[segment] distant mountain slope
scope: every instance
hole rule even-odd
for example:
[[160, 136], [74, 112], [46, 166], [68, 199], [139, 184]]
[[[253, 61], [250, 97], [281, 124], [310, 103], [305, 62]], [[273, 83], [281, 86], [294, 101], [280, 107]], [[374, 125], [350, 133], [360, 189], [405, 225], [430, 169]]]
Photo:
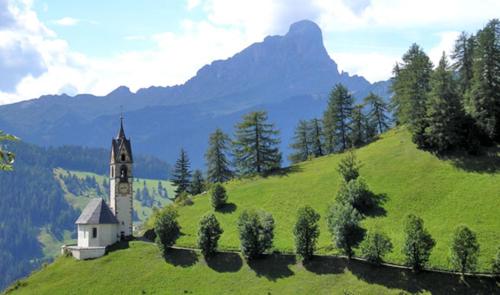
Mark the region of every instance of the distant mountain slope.
[[[277, 112], [269, 118], [281, 127], [284, 134], [289, 134], [298, 119], [320, 115], [329, 90], [337, 83], [344, 83], [359, 100], [371, 90], [388, 98], [388, 81], [371, 84], [362, 77], [339, 73], [337, 65], [329, 56], [324, 47], [320, 28], [311, 21], [301, 21], [291, 25], [289, 32], [283, 36], [268, 36], [263, 42], [255, 43], [228, 59], [215, 61], [201, 68], [195, 76], [182, 85], [170, 87], [151, 87], [131, 93], [127, 87], [122, 86], [103, 97], [85, 94], [72, 97], [65, 95], [52, 95], [0, 107], [0, 128], [36, 144], [49, 145], [73, 144], [102, 147], [108, 146], [106, 134], [115, 131], [121, 104], [124, 108], [126, 118], [136, 150], [161, 157], [169, 162], [173, 162], [179, 150], [183, 145], [188, 151], [195, 167], [203, 166], [203, 154], [199, 150], [204, 148], [209, 133], [219, 126], [229, 131], [241, 113], [257, 108], [268, 108]], [[285, 152], [289, 144], [289, 137], [282, 136]], [[309, 114], [303, 114], [303, 105], [307, 105]], [[304, 102], [295, 104], [295, 97], [300, 97]], [[291, 126], [288, 121], [291, 114], [294, 118]], [[290, 109], [284, 114], [279, 108]]]

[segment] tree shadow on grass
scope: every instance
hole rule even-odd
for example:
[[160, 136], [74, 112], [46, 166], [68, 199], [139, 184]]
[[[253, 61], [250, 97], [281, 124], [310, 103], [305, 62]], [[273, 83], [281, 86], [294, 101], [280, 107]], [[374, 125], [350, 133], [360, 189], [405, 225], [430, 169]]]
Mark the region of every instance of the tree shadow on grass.
[[448, 160], [452, 162], [454, 166], [458, 168], [469, 172], [488, 173], [494, 173], [500, 171], [500, 145], [495, 147], [490, 147], [484, 148], [480, 151], [478, 155], [471, 155], [464, 152], [456, 152], [452, 154], [441, 156], [440, 159], [444, 160]]
[[345, 268], [347, 267], [346, 260], [342, 258], [334, 257], [329, 257], [313, 256], [310, 260], [303, 262], [304, 268], [309, 271], [319, 275], [334, 274], [338, 274], [343, 273]]
[[500, 290], [494, 279], [471, 277], [465, 278], [465, 282], [457, 275], [428, 272], [415, 273], [410, 270], [373, 265], [363, 262], [351, 260], [347, 264], [348, 270], [360, 279], [371, 284], [379, 284], [391, 289], [401, 289], [411, 293], [419, 293], [427, 291], [433, 294], [499, 294]]
[[294, 255], [272, 254], [267, 255], [263, 255], [261, 258], [248, 261], [249, 267], [256, 272], [257, 276], [262, 276], [266, 278], [271, 281], [275, 281], [281, 278], [285, 278], [293, 275], [295, 273], [290, 269], [290, 265], [294, 265], [296, 263], [296, 259]]
[[263, 177], [276, 176], [288, 176], [289, 174], [294, 173], [301, 172], [302, 170], [302, 168], [301, 167], [297, 165], [295, 165], [291, 166], [277, 169], [274, 169], [263, 174]]
[[170, 248], [166, 250], [164, 254], [164, 258], [166, 262], [175, 266], [185, 267], [189, 267], [192, 266], [197, 263], [198, 259], [198, 257], [195, 251], [191, 250], [183, 249], [176, 249]]
[[376, 194], [371, 192], [369, 193], [373, 195], [371, 197], [374, 202], [364, 213], [367, 216], [371, 217], [375, 217], [386, 216], [387, 212], [383, 205], [387, 202], [388, 198], [387, 194], [383, 193], [379, 194]]
[[222, 253], [218, 252], [214, 256], [206, 258], [205, 260], [208, 266], [212, 269], [218, 272], [238, 272], [241, 268], [243, 264], [243, 261], [239, 254], [235, 253]]
[[226, 203], [225, 205], [218, 209], [217, 208], [217, 212], [223, 213], [224, 214], [228, 214], [232, 213], [237, 210], [237, 205], [233, 203]]
[[129, 248], [129, 241], [124, 240], [122, 241], [116, 242], [116, 243], [111, 245], [106, 248], [106, 253], [108, 253], [112, 252]]

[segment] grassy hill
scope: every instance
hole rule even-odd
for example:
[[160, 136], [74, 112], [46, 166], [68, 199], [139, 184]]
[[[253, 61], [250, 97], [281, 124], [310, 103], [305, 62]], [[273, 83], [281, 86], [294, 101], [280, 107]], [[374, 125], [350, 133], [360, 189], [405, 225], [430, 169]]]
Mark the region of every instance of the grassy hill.
[[[498, 161], [499, 157], [495, 150], [482, 157], [457, 158], [453, 160], [441, 160], [431, 154], [417, 149], [411, 141], [409, 133], [403, 129], [394, 129], [383, 135], [381, 139], [360, 149], [357, 153], [358, 159], [362, 161], [361, 173], [374, 193], [386, 195], [387, 200], [379, 214], [365, 219], [361, 225], [367, 230], [378, 228], [386, 232], [392, 240], [395, 247], [392, 253], [387, 256], [388, 261], [401, 264], [404, 258], [401, 252], [403, 240], [403, 220], [407, 214], [412, 213], [423, 218], [426, 226], [437, 242], [430, 259], [430, 266], [447, 269], [451, 267], [448, 259], [452, 233], [457, 225], [466, 224], [476, 232], [481, 246], [479, 261], [479, 270], [488, 271], [490, 267], [490, 262], [500, 242], [500, 175]], [[216, 214], [225, 232], [220, 239], [220, 247], [227, 249], [238, 249], [239, 243], [235, 221], [243, 209], [259, 208], [272, 213], [276, 222], [274, 246], [279, 251], [293, 251], [293, 239], [292, 230], [298, 207], [309, 204], [322, 215], [321, 223], [321, 235], [319, 241], [319, 253], [334, 253], [324, 217], [328, 206], [333, 201], [340, 182], [339, 174], [336, 170], [339, 161], [343, 155], [330, 155], [291, 167], [288, 173], [278, 176], [233, 181], [227, 185], [230, 204], [225, 211]], [[198, 223], [201, 216], [212, 209], [206, 194], [195, 198], [194, 206], [180, 208], [180, 219], [183, 235], [178, 241], [178, 245], [191, 247], [195, 245]]]
[[415, 275], [410, 272], [396, 269], [378, 268], [353, 261], [331, 258], [318, 258], [310, 264], [304, 266], [297, 262], [293, 256], [271, 256], [249, 264], [243, 261], [239, 255], [230, 253], [220, 254], [207, 262], [195, 252], [186, 250], [172, 250], [164, 260], [155, 244], [135, 241], [118, 251], [114, 251], [99, 259], [84, 261], [78, 261], [69, 257], [60, 257], [56, 261], [13, 286], [8, 294], [240, 294], [404, 294], [413, 293], [430, 294], [443, 294], [451, 292], [455, 294], [493, 294], [496, 289], [494, 282], [490, 280], [467, 279], [469, 286], [459, 283], [459, 279], [453, 276], [424, 273]]

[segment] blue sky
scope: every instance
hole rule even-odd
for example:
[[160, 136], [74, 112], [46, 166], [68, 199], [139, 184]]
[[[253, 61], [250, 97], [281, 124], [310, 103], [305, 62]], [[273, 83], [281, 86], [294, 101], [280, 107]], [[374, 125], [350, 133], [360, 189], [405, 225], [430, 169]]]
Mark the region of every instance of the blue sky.
[[290, 24], [301, 19], [312, 19], [322, 28], [326, 48], [341, 70], [364, 76], [372, 82], [389, 78], [394, 64], [413, 42], [419, 43], [436, 62], [443, 50], [449, 52], [459, 31], [475, 32], [500, 11], [500, 1], [430, 0], [411, 1], [383, 0], [195, 0], [162, 1], [156, 0], [133, 1], [129, 0], [121, 1], [0, 0], [0, 76], [7, 77], [0, 82], [0, 104], [38, 97], [44, 94], [68, 93], [72, 95], [80, 93], [106, 94], [122, 84], [128, 86], [133, 90], [154, 85], [166, 86], [182, 83], [195, 74], [198, 69], [216, 59], [228, 58], [252, 43], [262, 41], [266, 35], [286, 34]]

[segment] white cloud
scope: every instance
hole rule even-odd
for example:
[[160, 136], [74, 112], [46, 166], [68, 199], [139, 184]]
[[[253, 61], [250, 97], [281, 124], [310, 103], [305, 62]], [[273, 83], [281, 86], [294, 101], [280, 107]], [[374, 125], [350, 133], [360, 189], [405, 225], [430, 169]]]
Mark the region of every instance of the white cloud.
[[60, 19], [58, 19], [53, 21], [53, 23], [62, 26], [73, 26], [78, 24], [79, 22], [80, 24], [80, 20], [75, 18], [69, 17], [64, 17]]
[[340, 71], [345, 71], [352, 75], [361, 75], [371, 82], [375, 82], [388, 79], [392, 74], [392, 69], [396, 62], [401, 57], [382, 53], [364, 53], [342, 52], [333, 52], [329, 54], [337, 63]]
[[440, 38], [440, 42], [434, 47], [429, 50], [428, 54], [431, 60], [435, 66], [438, 64], [444, 51], [449, 59], [452, 52], [456, 40], [461, 33], [457, 31], [448, 31], [444, 32], [439, 33]]

